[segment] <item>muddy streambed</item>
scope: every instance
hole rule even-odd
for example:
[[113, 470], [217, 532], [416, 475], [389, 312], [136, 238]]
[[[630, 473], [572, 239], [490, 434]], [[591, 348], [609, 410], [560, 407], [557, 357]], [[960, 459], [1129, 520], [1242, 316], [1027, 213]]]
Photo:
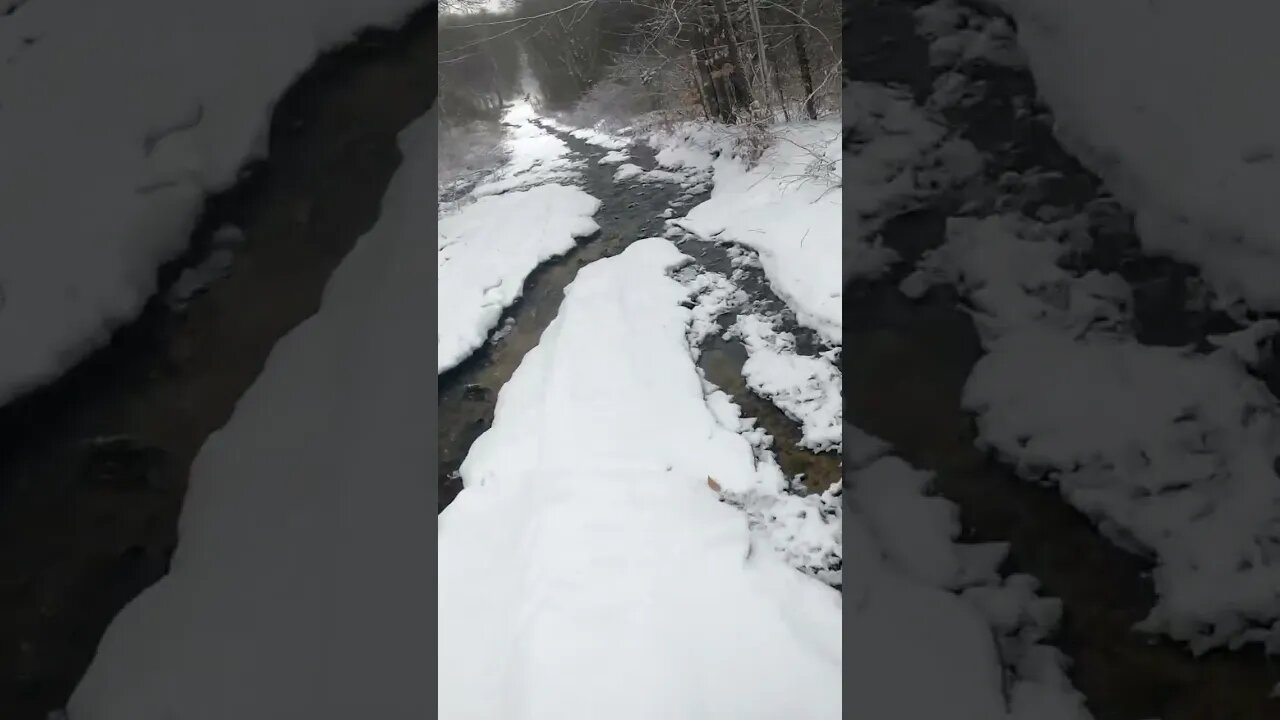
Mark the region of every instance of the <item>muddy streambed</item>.
[[[916, 302], [906, 298], [895, 287], [922, 252], [944, 242], [946, 219], [967, 203], [991, 201], [973, 213], [1013, 210], [1033, 217], [1087, 215], [1092, 246], [1068, 260], [1073, 269], [1118, 272], [1134, 290], [1135, 337], [1140, 342], [1159, 345], [1203, 345], [1203, 336], [1235, 327], [1224, 315], [1187, 305], [1197, 280], [1195, 269], [1142, 254], [1130, 212], [1108, 195], [1104, 185], [1056, 142], [1049, 112], [1038, 102], [1034, 79], [1024, 70], [978, 64], [959, 68], [979, 101], [969, 106], [944, 109], [946, 125], [981, 151], [987, 167], [979, 181], [888, 222], [883, 239], [904, 257], [888, 278], [853, 283], [845, 292], [847, 347], [843, 354], [845, 419], [894, 445], [894, 452], [916, 466], [936, 473], [935, 490], [959, 505], [966, 540], [1011, 542], [1007, 571], [1030, 573], [1042, 581], [1044, 594], [1062, 598], [1065, 615], [1055, 643], [1075, 661], [1070, 674], [1098, 720], [1260, 720], [1280, 717], [1280, 701], [1267, 698], [1280, 676], [1280, 666], [1255, 648], [1193, 657], [1183, 645], [1132, 630], [1155, 603], [1149, 560], [1118, 548], [1099, 533], [1092, 522], [1062, 500], [1055, 489], [1023, 480], [976, 448], [974, 421], [960, 406], [962, 387], [982, 352], [973, 324], [953, 290], [940, 286]], [[852, 78], [907, 87], [923, 105], [943, 68], [930, 68], [927, 43], [915, 34], [911, 12], [924, 2], [865, 0], [846, 16], [846, 68]], [[1280, 385], [1274, 367], [1268, 371], [1273, 390]]]
[[[368, 32], [348, 47], [324, 55], [287, 93], [272, 116], [269, 157], [246, 171], [242, 183], [209, 200], [187, 254], [160, 271], [160, 291], [139, 319], [116, 332], [109, 346], [87, 358], [60, 380], [0, 409], [0, 706], [4, 720], [40, 720], [62, 706], [90, 660], [105, 626], [127, 602], [166, 573], [191, 460], [209, 435], [228, 420], [235, 403], [259, 373], [274, 342], [315, 312], [328, 277], [360, 236], [375, 224], [385, 189], [400, 160], [396, 134], [428, 110], [436, 91], [435, 8], [419, 11], [401, 30]], [[192, 279], [214, 282], [196, 294]], [[175, 294], [187, 296], [181, 305], [166, 301]]]
[[[662, 235], [666, 227], [661, 214], [676, 200], [683, 199], [678, 215], [706, 199], [707, 193], [686, 195], [680, 186], [668, 183], [613, 182], [616, 165], [601, 165], [596, 161], [608, 151], [547, 127], [586, 160], [582, 178], [583, 189], [604, 202], [595, 217], [601, 228], [595, 235], [582, 239], [572, 251], [539, 267], [527, 278], [521, 298], [503, 314], [501, 321], [486, 345], [457, 367], [439, 376], [439, 509], [443, 511], [463, 487], [457, 471], [475, 439], [491, 425], [498, 392], [558, 312], [564, 289], [584, 264], [618, 254], [637, 239]], [[800, 438], [799, 427], [768, 401], [749, 392], [741, 373], [746, 351], [739, 342], [709, 338], [699, 361], [709, 380], [728, 392], [743, 408], [744, 416], [754, 416], [775, 438], [774, 450], [786, 472], [806, 474], [806, 482], [822, 488], [839, 477], [839, 459], [835, 453], [815, 454], [796, 445]], [[724, 247], [687, 238], [678, 244], [704, 268], [730, 276], [733, 269]], [[753, 299], [776, 312], [784, 307], [765, 282], [759, 268], [750, 268], [743, 285]], [[630, 149], [631, 162], [647, 170], [656, 168], [653, 149], [638, 143]], [[798, 330], [798, 345], [808, 347], [806, 332]], [[731, 315], [721, 319], [724, 327], [732, 323]], [[793, 314], [790, 325], [784, 329], [796, 331]]]

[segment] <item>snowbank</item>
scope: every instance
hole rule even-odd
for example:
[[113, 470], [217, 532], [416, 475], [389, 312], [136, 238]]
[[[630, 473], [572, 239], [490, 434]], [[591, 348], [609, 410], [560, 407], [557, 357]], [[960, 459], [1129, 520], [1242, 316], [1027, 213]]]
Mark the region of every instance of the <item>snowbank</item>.
[[954, 541], [960, 530], [955, 505], [926, 493], [931, 477], [895, 457], [883, 457], [847, 467], [849, 502], [845, 515], [845, 590], [853, 604], [846, 633], [852, 653], [845, 657], [848, 696], [855, 699], [857, 715], [878, 718], [945, 718], [957, 720], [1090, 720], [1082, 699], [1066, 679], [1062, 655], [1040, 642], [1058, 622], [1060, 604], [1036, 595], [1037, 582], [1026, 575], [1001, 579], [996, 572], [1008, 548], [1001, 543], [963, 544]]
[[439, 518], [439, 714], [451, 718], [672, 718], [837, 718], [841, 716], [840, 595], [787, 566], [770, 548], [755, 545], [742, 513], [718, 501], [708, 478], [726, 489], [746, 489], [758, 483], [751, 447], [739, 434], [721, 426], [708, 404], [686, 340], [692, 311], [681, 304], [689, 292], [666, 273], [689, 259], [663, 239], [638, 240], [619, 255], [584, 266], [566, 292], [559, 314], [499, 394], [493, 426], [474, 444], [460, 471], [466, 487]]
[[0, 403], [54, 376], [106, 341], [112, 328], [133, 317], [154, 290], [156, 268], [183, 249], [206, 194], [230, 186], [246, 161], [264, 151], [272, 104], [321, 51], [345, 41], [362, 26], [395, 24], [421, 3], [414, 0], [371, 0], [367, 2], [288, 0], [266, 3], [255, 0], [127, 0], [111, 3], [42, 0], [20, 4], [0, 20], [0, 139], [0, 348]]
[[[685, 132], [657, 137], [658, 163], [666, 167], [694, 168], [705, 167], [712, 149], [720, 151], [711, 166], [715, 172], [711, 198], [697, 206], [676, 223], [701, 237], [729, 240], [759, 251], [763, 268], [775, 292], [792, 307], [801, 323], [818, 331], [827, 341], [838, 344], [842, 334], [842, 276], [833, 259], [841, 255], [840, 128], [836, 121], [785, 125], [775, 129], [777, 138], [752, 169], [732, 153], [725, 134], [705, 137]], [[709, 139], [718, 146], [711, 148], [701, 143]]]
[[735, 321], [733, 332], [741, 337], [749, 356], [743, 367], [743, 375], [750, 389], [758, 395], [768, 398], [788, 416], [801, 424], [802, 434], [800, 446], [818, 451], [833, 450], [839, 451], [842, 437], [841, 370], [831, 355], [809, 356], [795, 352], [795, 337], [790, 333], [778, 332], [769, 319], [754, 314], [742, 314]]
[[550, 184], [483, 198], [438, 221], [438, 286], [437, 361], [438, 373], [450, 369], [483, 345], [490, 331], [497, 325], [502, 312], [520, 297], [526, 277], [542, 262], [573, 249], [576, 238], [590, 235], [599, 227], [592, 217], [602, 203], [577, 187]]
[[1012, 216], [950, 220], [946, 244], [926, 255], [902, 289], [913, 296], [935, 281], [955, 284], [971, 302], [987, 353], [977, 364], [964, 389], [964, 406], [976, 413], [981, 442], [1000, 454], [1029, 479], [1055, 482], [1067, 500], [1095, 519], [1101, 530], [1123, 545], [1155, 555], [1154, 579], [1159, 599], [1144, 627], [1190, 642], [1195, 651], [1256, 640], [1280, 647], [1280, 611], [1273, 601], [1280, 588], [1276, 548], [1280, 548], [1280, 487], [1274, 466], [1274, 450], [1280, 442], [1280, 408], [1265, 386], [1246, 371], [1257, 342], [1275, 329], [1270, 323], [1217, 339], [1223, 349], [1204, 355], [1180, 348], [1142, 346], [1132, 338], [1129, 288], [1119, 277], [1092, 272], [1076, 277], [1056, 264], [1068, 253], [1073, 223], [1040, 224]]
[[431, 582], [420, 550], [431, 542], [430, 497], [423, 478], [431, 475], [431, 380], [421, 372], [434, 354], [420, 314], [430, 303], [430, 250], [421, 236], [434, 220], [420, 190], [434, 181], [434, 113], [416, 122], [401, 137], [406, 159], [388, 190], [381, 219], [340, 266], [326, 289], [320, 311], [278, 343], [259, 378], [239, 402], [229, 423], [210, 438], [194, 462], [179, 528], [180, 540], [169, 574], [127, 606], [112, 622], [67, 709], [75, 720], [249, 720], [431, 717], [435, 710], [421, 680], [431, 666], [434, 621], [421, 610], [431, 604]]
[[1280, 4], [1250, 0], [1225, 0], [1211, 6], [1197, 0], [1160, 0], [1156, 2], [1114, 2], [1110, 0], [999, 0], [1018, 22], [1018, 39], [1028, 56], [1039, 90], [1053, 109], [1058, 137], [1101, 176], [1124, 203], [1134, 209], [1144, 248], [1199, 265], [1220, 294], [1241, 296], [1257, 309], [1280, 310], [1280, 205], [1275, 200], [1280, 181], [1280, 95], [1275, 92], [1275, 68], [1280, 67], [1280, 49], [1273, 30], [1280, 25]]

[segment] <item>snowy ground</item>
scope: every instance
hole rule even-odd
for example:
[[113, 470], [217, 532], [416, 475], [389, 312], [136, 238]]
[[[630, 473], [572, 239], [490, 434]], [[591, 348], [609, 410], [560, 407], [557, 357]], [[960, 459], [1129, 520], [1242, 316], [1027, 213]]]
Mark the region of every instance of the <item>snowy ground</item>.
[[1019, 44], [1024, 48], [1040, 89], [1054, 113], [1056, 134], [1098, 174], [1136, 214], [1144, 247], [1155, 253], [1165, 253], [1199, 266], [1220, 294], [1241, 297], [1258, 310], [1280, 311], [1280, 209], [1274, 191], [1280, 184], [1280, 97], [1274, 90], [1274, 68], [1280, 67], [1280, 45], [1275, 42], [1274, 29], [1280, 22], [1280, 4], [1235, 0], [1215, 4], [1211, 13], [1196, 0], [1127, 3], [1087, 0], [1066, 4], [1050, 0], [999, 0], [1017, 22]]
[[794, 310], [800, 322], [820, 332], [830, 342], [838, 345], [841, 339], [841, 275], [833, 259], [841, 253], [840, 128], [835, 120], [776, 127], [773, 140], [756, 166], [750, 167], [734, 153], [735, 136], [702, 123], [688, 123], [669, 133], [654, 133], [649, 142], [659, 149], [658, 162], [665, 168], [684, 171], [711, 170], [714, 184], [711, 199], [690, 210], [677, 224], [701, 237], [735, 242], [756, 250], [773, 288]]
[[[363, 26], [396, 24], [420, 4], [412, 0], [376, 0], [359, 4], [294, 0], [266, 4], [249, 0], [208, 3], [191, 0], [132, 0], [110, 4], [42, 0], [15, 4], [0, 23], [0, 94], [4, 99], [0, 135], [7, 139], [0, 169], [0, 341], [0, 402], [51, 378], [105, 342], [112, 328], [132, 318], [154, 290], [157, 267], [183, 250], [205, 195], [232, 185], [245, 161], [264, 152], [270, 111], [282, 92], [321, 52], [348, 39]], [[226, 37], [238, 37], [235, 52], [227, 52]]]
[[508, 193], [483, 197], [457, 213], [438, 220], [438, 338], [437, 361], [438, 373], [451, 369], [483, 344], [507, 307], [519, 298], [525, 278], [543, 261], [572, 249], [577, 239], [595, 232], [599, 227], [592, 218], [601, 203], [579, 188], [556, 184], [546, 184]]
[[854, 606], [847, 631], [852, 652], [844, 658], [852, 684], [845, 687], [860, 711], [874, 717], [928, 718], [943, 717], [959, 720], [1087, 720], [1091, 717], [1064, 674], [1064, 659], [1055, 649], [1041, 642], [1059, 620], [1060, 603], [1036, 595], [1038, 583], [1026, 574], [1000, 578], [996, 571], [1007, 550], [1003, 544], [962, 544], [954, 541], [960, 530], [953, 504], [927, 493], [930, 476], [889, 455], [878, 442], [853, 428], [849, 436], [863, 438], [847, 468], [851, 510], [845, 516], [847, 558], [844, 570], [845, 590]]
[[[845, 256], [852, 294], [868, 303], [856, 346], [845, 349], [873, 379], [858, 386], [849, 414], [897, 443], [895, 451], [939, 472], [939, 491], [965, 502], [966, 533], [1014, 542], [1013, 565], [1033, 570], [1067, 602], [1061, 642], [1079, 658], [1073, 677], [1100, 718], [1274, 717], [1274, 666], [1259, 654], [1225, 652], [1249, 643], [1280, 649], [1276, 446], [1280, 444], [1272, 259], [1275, 232], [1262, 198], [1273, 184], [1274, 94], [1261, 90], [1278, 58], [1263, 29], [1273, 10], [1241, 4], [1210, 13], [1189, 2], [1130, 3], [941, 0], [914, 8], [888, 3], [868, 5], [853, 18], [866, 32], [846, 89], [845, 122], [852, 127], [845, 173], [857, 217]], [[890, 376], [889, 357], [904, 364], [915, 379], [881, 392], [874, 379]], [[954, 359], [916, 359], [939, 341], [955, 343]], [[897, 400], [926, 405], [917, 430]], [[1097, 560], [1097, 586], [1083, 579]]]
[[482, 346], [499, 321], [503, 311], [519, 298], [527, 276], [542, 262], [573, 249], [576, 239], [593, 234], [599, 227], [592, 218], [601, 202], [581, 189], [568, 184], [576, 180], [581, 162], [573, 157], [564, 142], [535, 123], [539, 118], [528, 104], [516, 104], [505, 113], [507, 161], [470, 193], [466, 204], [445, 211], [438, 221], [438, 343], [437, 358], [438, 374], [449, 370]]
[[429, 495], [421, 479], [431, 460], [429, 411], [421, 401], [432, 393], [422, 372], [433, 352], [417, 309], [429, 305], [429, 248], [421, 240], [433, 219], [420, 191], [434, 182], [434, 114], [422, 118], [401, 135], [406, 160], [387, 191], [380, 220], [344, 261], [327, 286], [319, 313], [277, 343], [261, 376], [239, 402], [227, 425], [209, 439], [194, 463], [180, 523], [180, 540], [168, 575], [128, 605], [112, 622], [88, 671], [69, 702], [68, 716], [77, 720], [197, 720], [430, 716], [434, 709], [421, 679], [431, 666], [432, 619], [421, 611], [430, 605], [431, 578], [421, 570], [420, 548], [430, 544]]
[[[945, 245], [926, 254], [901, 289], [913, 297], [940, 283], [955, 286], [973, 309], [986, 352], [965, 388], [964, 403], [977, 417], [982, 442], [1032, 480], [1052, 482], [1116, 544], [1153, 557], [1157, 602], [1143, 628], [1186, 640], [1195, 651], [1256, 640], [1280, 649], [1279, 513], [1273, 449], [1280, 440], [1280, 404], [1252, 371], [1269, 356], [1275, 320], [1252, 323], [1237, 305], [1232, 310], [1242, 329], [1231, 335], [1205, 338], [1202, 347], [1161, 347], [1139, 343], [1135, 290], [1122, 275], [1090, 268], [1095, 223], [1086, 211], [1031, 218], [1007, 212], [948, 219]], [[916, 12], [919, 31], [930, 39], [934, 64], [1016, 66], [1026, 57], [1054, 116], [1054, 132], [1101, 175], [1108, 188], [1134, 209], [1144, 253], [1170, 253], [1201, 267], [1208, 284], [1202, 304], [1228, 308], [1240, 297], [1259, 311], [1274, 308], [1273, 255], [1280, 232], [1266, 199], [1276, 168], [1265, 148], [1275, 144], [1276, 109], [1260, 69], [1280, 60], [1260, 24], [1277, 19], [1273, 10], [1249, 6], [1207, 15], [1186, 1], [1127, 6], [1084, 1], [1066, 12], [1052, 3], [1018, 0], [1004, 2], [1018, 24], [1016, 39], [1009, 24], [943, 0]], [[1204, 113], [1183, 112], [1190, 96], [1207, 105]]]
[[568, 289], [558, 316], [500, 393], [494, 426], [477, 441], [461, 470], [466, 488], [440, 517], [439, 623], [440, 711], [450, 717], [565, 717], [704, 718], [708, 712], [743, 718], [840, 717], [840, 602], [838, 593], [791, 569], [771, 547], [757, 544], [742, 513], [719, 502], [714, 488], [740, 492], [778, 478], [759, 476], [750, 442], [720, 422], [707, 403], [685, 334], [693, 312], [680, 304], [689, 291], [666, 274], [687, 259], [667, 241], [655, 238], [636, 242], [620, 255], [585, 266]]

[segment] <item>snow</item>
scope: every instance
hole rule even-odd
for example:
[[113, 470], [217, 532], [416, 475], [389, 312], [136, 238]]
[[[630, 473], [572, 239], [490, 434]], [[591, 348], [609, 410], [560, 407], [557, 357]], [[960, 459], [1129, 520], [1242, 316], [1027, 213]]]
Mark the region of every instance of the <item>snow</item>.
[[249, 0], [126, 0], [110, 3], [41, 0], [17, 5], [0, 22], [0, 95], [0, 137], [6, 138], [0, 161], [0, 271], [0, 403], [47, 381], [107, 341], [110, 330], [134, 317], [155, 289], [156, 268], [183, 250], [206, 195], [232, 185], [247, 161], [265, 152], [270, 113], [276, 100], [320, 52], [345, 42], [362, 26], [396, 24], [420, 4], [411, 0], [371, 0], [364, 2], [294, 0], [266, 3]]
[[541, 117], [540, 122], [548, 127], [558, 131], [566, 133], [580, 140], [610, 150], [610, 156], [631, 146], [631, 141], [621, 134], [602, 131], [599, 124], [595, 127], [578, 127], [550, 117]]
[[[867, 717], [922, 718], [942, 717], [960, 720], [1089, 720], [1081, 695], [1072, 688], [1064, 673], [1064, 660], [1055, 649], [1040, 643], [1058, 621], [1058, 602], [1036, 596], [1037, 583], [1026, 576], [997, 577], [996, 570], [1007, 549], [1001, 544], [968, 545], [954, 542], [959, 529], [953, 504], [928, 494], [929, 475], [890, 455], [846, 470], [851, 502], [844, 516], [846, 535], [845, 588], [852, 602], [845, 634], [853, 651], [846, 659], [846, 692], [858, 701], [858, 710]], [[849, 427], [852, 436], [866, 434]], [[1004, 694], [1007, 681], [1010, 701]]]
[[878, 277], [898, 259], [897, 254], [880, 243], [878, 233], [885, 220], [918, 206], [923, 199], [950, 185], [962, 182], [980, 170], [981, 160], [975, 148], [967, 142], [949, 136], [943, 123], [915, 104], [907, 92], [872, 83], [847, 82], [843, 90], [843, 122], [846, 136], [843, 160], [846, 185], [843, 260], [844, 280]]
[[801, 424], [802, 434], [800, 446], [818, 451], [839, 450], [842, 436], [842, 422], [841, 375], [839, 365], [828, 355], [809, 356], [796, 353], [794, 334], [776, 331], [774, 320], [753, 314], [738, 315], [733, 332], [743, 340], [749, 356], [742, 369], [749, 388], [758, 395], [768, 398], [787, 415]]
[[572, 180], [578, 177], [581, 163], [572, 157], [568, 145], [538, 125], [542, 119], [526, 101], [512, 104], [504, 113], [503, 122], [507, 127], [507, 135], [503, 142], [507, 160], [505, 165], [479, 185], [472, 193], [476, 198], [549, 183]]
[[956, 0], [939, 0], [915, 11], [920, 33], [930, 40], [930, 61], [933, 66], [958, 66], [980, 61], [996, 66], [1025, 67], [1025, 60], [1017, 44], [1014, 29], [1005, 18], [988, 16], [959, 4]]
[[620, 151], [610, 151], [603, 156], [598, 162], [600, 164], [615, 164], [624, 162], [631, 158], [628, 153]]
[[614, 179], [615, 182], [621, 182], [635, 178], [639, 176], [644, 172], [643, 168], [630, 163], [626, 163], [619, 166], [615, 172]]
[[597, 130], [589, 128], [578, 128], [570, 131], [570, 135], [594, 145], [614, 151], [619, 151], [628, 148], [631, 143], [624, 138], [613, 136]]
[[1018, 35], [1041, 94], [1054, 112], [1056, 133], [1066, 146], [1102, 177], [1125, 205], [1135, 210], [1138, 231], [1148, 252], [1167, 254], [1199, 266], [1220, 295], [1242, 297], [1258, 310], [1280, 310], [1280, 285], [1273, 281], [1280, 272], [1280, 204], [1275, 203], [1275, 188], [1280, 186], [1280, 95], [1274, 92], [1274, 68], [1280, 67], [1280, 48], [1273, 29], [1280, 24], [1280, 4], [1247, 0], [1226, 0], [1210, 8], [1196, 0], [1161, 0], [1157, 2], [1113, 2], [1109, 0], [999, 0], [1017, 21]]
[[1007, 216], [949, 220], [947, 243], [923, 257], [917, 273], [903, 283], [913, 294], [934, 281], [954, 283], [971, 303], [987, 354], [977, 363], [964, 389], [963, 405], [976, 413], [980, 440], [1029, 479], [1057, 484], [1065, 499], [1095, 519], [1107, 535], [1153, 555], [1158, 602], [1143, 627], [1186, 641], [1197, 651], [1256, 640], [1275, 646], [1280, 636], [1280, 615], [1273, 599], [1280, 590], [1280, 569], [1275, 560], [1280, 541], [1280, 488], [1274, 469], [1274, 449], [1280, 441], [1280, 408], [1265, 386], [1246, 371], [1253, 347], [1275, 326], [1265, 322], [1217, 341], [1226, 347], [1204, 355], [1187, 348], [1142, 346], [1131, 337], [1128, 286], [1117, 277], [1093, 272], [1076, 277], [1056, 264], [1069, 250], [1072, 222], [1042, 224]]
[[602, 203], [579, 188], [555, 184], [547, 184], [499, 195], [483, 197], [438, 221], [438, 250], [437, 361], [438, 373], [452, 368], [485, 343], [488, 333], [496, 327], [503, 311], [520, 297], [526, 277], [542, 262], [573, 249], [577, 238], [592, 234], [600, 228], [592, 218]]
[[715, 159], [713, 152], [724, 144], [729, 138], [722, 126], [705, 123], [684, 123], [667, 132], [655, 132], [648, 135], [647, 142], [657, 150], [656, 161], [660, 166], [671, 169], [711, 170]]
[[504, 311], [520, 297], [527, 276], [543, 262], [572, 250], [578, 238], [589, 236], [600, 228], [592, 218], [603, 203], [579, 188], [563, 184], [578, 179], [581, 166], [565, 143], [538, 125], [546, 119], [538, 115], [528, 103], [514, 103], [505, 113], [507, 162], [463, 200], [463, 204], [438, 219], [438, 374], [450, 370], [484, 344]]
[[694, 298], [688, 335], [689, 345], [696, 352], [703, 341], [710, 336], [721, 331], [718, 318], [731, 309], [745, 304], [749, 299], [748, 295], [733, 282], [722, 274], [714, 272], [703, 272], [682, 282]]
[[841, 253], [840, 130], [836, 122], [796, 123], [775, 128], [776, 139], [753, 168], [732, 153], [726, 143], [731, 136], [691, 133], [657, 136], [659, 164], [670, 167], [705, 168], [708, 147], [689, 147], [693, 142], [718, 142], [719, 156], [713, 161], [714, 183], [710, 199], [692, 208], [685, 217], [675, 221], [683, 228], [705, 239], [728, 240], [758, 250], [766, 276], [776, 293], [792, 307], [801, 323], [818, 331], [828, 342], [839, 344], [842, 330], [842, 284], [839, 269], [830, 261]]
[[277, 343], [258, 379], [240, 400], [229, 422], [209, 439], [194, 462], [179, 526], [179, 541], [168, 575], [124, 608], [107, 629], [89, 669], [70, 699], [67, 716], [82, 720], [276, 720], [287, 717], [335, 720], [362, 717], [429, 717], [435, 709], [421, 679], [433, 664], [434, 620], [421, 610], [430, 606], [432, 582], [420, 552], [431, 541], [430, 496], [422, 477], [431, 475], [431, 380], [421, 372], [434, 353], [419, 310], [430, 305], [430, 255], [422, 237], [435, 218], [421, 191], [433, 184], [435, 115], [417, 120], [402, 136], [405, 159], [384, 199], [382, 217], [339, 267], [325, 291], [319, 312]]
[[475, 442], [461, 469], [465, 488], [439, 518], [439, 715], [454, 718], [706, 718], [709, 714], [738, 718], [836, 718], [841, 716], [841, 603], [838, 593], [791, 568], [769, 547], [756, 543], [741, 512], [719, 501], [708, 479], [728, 490], [746, 490], [761, 484], [751, 446], [743, 436], [721, 424], [726, 408], [706, 397], [686, 339], [693, 311], [682, 304], [690, 292], [666, 273], [689, 260], [664, 239], [650, 238], [633, 243], [622, 254], [586, 265], [566, 290], [559, 314], [499, 394], [493, 426]]

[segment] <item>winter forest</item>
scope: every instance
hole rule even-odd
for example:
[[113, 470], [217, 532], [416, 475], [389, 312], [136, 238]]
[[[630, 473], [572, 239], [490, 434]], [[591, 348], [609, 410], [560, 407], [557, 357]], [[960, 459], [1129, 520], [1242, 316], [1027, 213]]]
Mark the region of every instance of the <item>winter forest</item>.
[[832, 0], [672, 0], [668, 2], [633, 0], [514, 0], [502, 7], [471, 0], [450, 0], [442, 5], [439, 40], [439, 108], [443, 133], [459, 141], [457, 148], [482, 146], [485, 136], [496, 136], [502, 104], [527, 92], [526, 82], [536, 83], [541, 112], [559, 115], [571, 125], [622, 128], [641, 120], [657, 124], [697, 119], [749, 127], [761, 132], [776, 121], [815, 119], [838, 111], [840, 86], [840, 6]]

